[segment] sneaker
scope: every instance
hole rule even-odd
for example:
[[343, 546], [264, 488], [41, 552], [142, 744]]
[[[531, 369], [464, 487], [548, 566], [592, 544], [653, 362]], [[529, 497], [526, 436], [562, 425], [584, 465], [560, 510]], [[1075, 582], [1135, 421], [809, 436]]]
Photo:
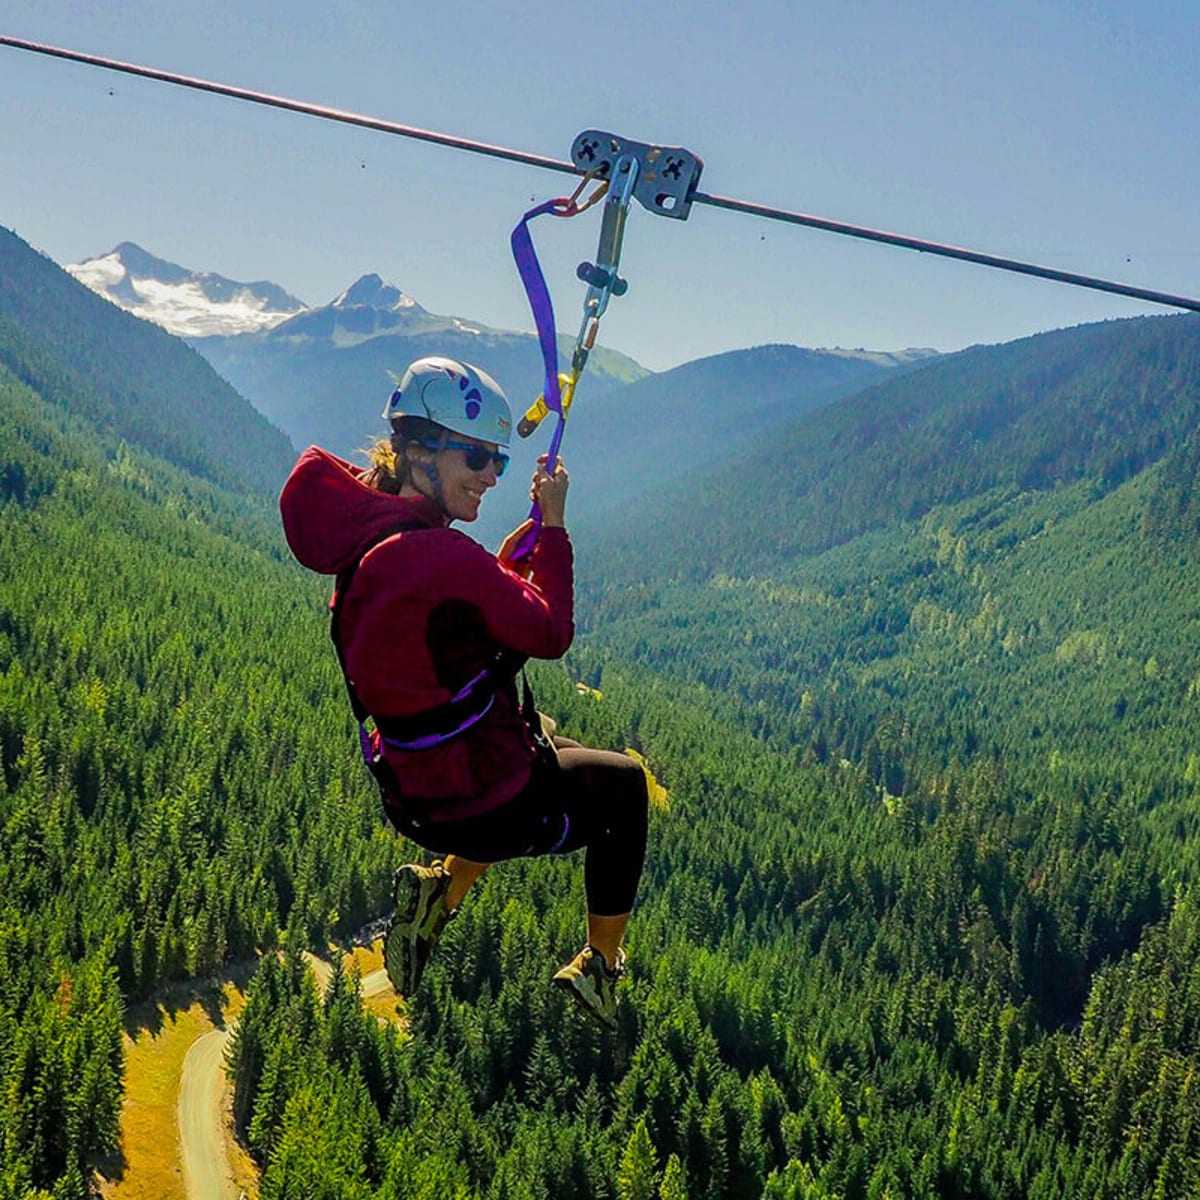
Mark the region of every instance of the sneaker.
[[617, 1029], [617, 984], [625, 972], [625, 955], [623, 950], [618, 950], [616, 963], [610, 971], [602, 953], [588, 945], [553, 976], [553, 983], [568, 992], [577, 1003], [592, 1017], [611, 1029]]
[[396, 993], [407, 998], [415, 992], [431, 953], [453, 913], [447, 906], [445, 898], [451, 878], [439, 860], [429, 867], [406, 863], [396, 871], [394, 878], [395, 909], [387, 925], [383, 953], [386, 972]]

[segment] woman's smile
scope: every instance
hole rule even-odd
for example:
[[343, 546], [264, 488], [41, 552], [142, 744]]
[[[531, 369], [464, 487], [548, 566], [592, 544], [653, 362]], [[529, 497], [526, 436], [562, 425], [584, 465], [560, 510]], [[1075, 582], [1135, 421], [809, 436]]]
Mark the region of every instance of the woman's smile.
[[[460, 448], [444, 449], [438, 456], [438, 472], [443, 500], [447, 514], [452, 520], [471, 521], [476, 520], [483, 497], [489, 489], [495, 486], [497, 479], [495, 465], [490, 461], [480, 470], [471, 470], [466, 463], [466, 452]], [[486, 443], [479, 444], [490, 451], [495, 448]]]

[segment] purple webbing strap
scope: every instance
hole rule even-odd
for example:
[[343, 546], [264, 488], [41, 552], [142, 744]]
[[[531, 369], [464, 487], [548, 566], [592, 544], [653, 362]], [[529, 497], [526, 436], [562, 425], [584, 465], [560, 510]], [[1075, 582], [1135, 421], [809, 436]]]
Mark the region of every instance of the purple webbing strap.
[[449, 703], [453, 704], [461, 701], [470, 696], [476, 686], [487, 678], [489, 674], [488, 668], [484, 668], [474, 677], [469, 680], [451, 699]]
[[469, 715], [452, 730], [444, 732], [425, 735], [409, 742], [403, 742], [388, 737], [380, 732], [380, 741], [403, 751], [416, 751], [429, 749], [447, 742], [478, 723], [491, 709], [495, 701], [494, 692], [488, 699], [486, 706], [481, 711]]
[[370, 768], [376, 760], [376, 752], [369, 733], [364, 722], [359, 722], [359, 730], [360, 746], [364, 763]]
[[[544, 365], [543, 398], [548, 409], [558, 415], [558, 421], [548, 453], [547, 465], [552, 473], [560, 448], [565, 425], [558, 376], [558, 358], [555, 321], [551, 297], [532, 240], [528, 225], [535, 217], [549, 213], [558, 216], [574, 216], [574, 202], [562, 197], [545, 202], [528, 211], [512, 232], [510, 240], [513, 256], [533, 314]], [[512, 556], [512, 561], [521, 561], [529, 556], [537, 542], [542, 522], [540, 507], [535, 500], [528, 515], [533, 523], [523, 536]]]

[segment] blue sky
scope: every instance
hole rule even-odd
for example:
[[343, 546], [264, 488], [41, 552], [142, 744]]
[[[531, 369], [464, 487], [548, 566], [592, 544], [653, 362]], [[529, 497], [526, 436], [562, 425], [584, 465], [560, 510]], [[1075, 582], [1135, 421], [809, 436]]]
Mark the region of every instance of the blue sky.
[[[1200, 8], [1188, 2], [816, 3], [745, 0], [738, 4], [609, 1], [605, 4], [485, 3], [237, 3], [8, 0], [0, 11], [0, 32], [307, 100], [565, 159], [576, 132], [592, 127], [691, 149], [705, 159], [703, 190], [1191, 296], [1200, 295]], [[513, 329], [532, 325], [508, 254], [508, 231], [531, 201], [561, 193], [567, 177], [211, 97], [0, 47], [0, 221], [62, 263], [96, 255], [127, 239], [176, 262], [242, 279], [270, 278], [311, 303], [325, 303], [361, 274], [375, 270], [430, 309]], [[782, 341], [811, 346], [958, 348], [1101, 318], [1164, 311], [1144, 304], [699, 207], [686, 223], [632, 213], [622, 266], [631, 290], [611, 305], [600, 338], [655, 369], [735, 347]], [[582, 292], [573, 267], [595, 251], [596, 219], [536, 228], [563, 331], [575, 332]]]

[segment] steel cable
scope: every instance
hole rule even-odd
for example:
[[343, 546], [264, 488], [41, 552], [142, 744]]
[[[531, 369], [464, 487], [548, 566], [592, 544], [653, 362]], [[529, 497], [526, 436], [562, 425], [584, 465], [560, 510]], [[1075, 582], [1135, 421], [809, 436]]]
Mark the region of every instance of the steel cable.
[[[532, 166], [575, 175], [585, 175], [587, 171], [567, 161], [428, 130], [334, 108], [21, 39], [0, 35], [1, 45], [258, 104]], [[691, 196], [692, 203], [788, 223], [1054, 281], [1175, 308], [1200, 312], [1200, 300], [1061, 270], [746, 201], [698, 192]]]

